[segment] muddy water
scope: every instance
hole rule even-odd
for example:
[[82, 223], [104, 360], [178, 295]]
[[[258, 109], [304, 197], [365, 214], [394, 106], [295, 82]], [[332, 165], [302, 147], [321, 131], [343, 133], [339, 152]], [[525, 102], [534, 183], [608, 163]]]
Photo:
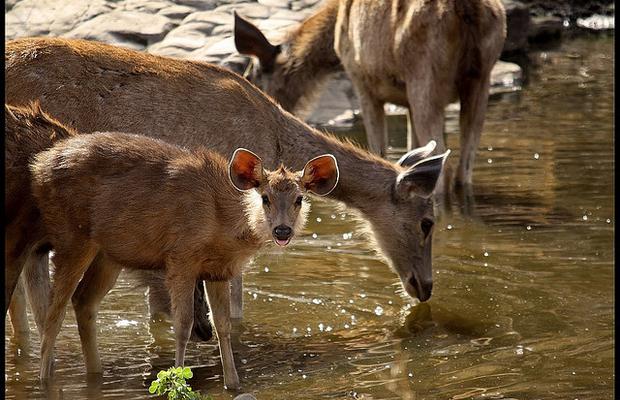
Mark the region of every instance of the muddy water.
[[[613, 191], [612, 38], [582, 38], [565, 41], [559, 49], [533, 53], [528, 86], [521, 91], [492, 100], [476, 166], [474, 203], [464, 207], [457, 197], [439, 221], [434, 239], [435, 290], [429, 303], [417, 304], [403, 294], [397, 278], [367, 246], [351, 213], [330, 203], [315, 201], [307, 231], [285, 253], [269, 250], [256, 259], [245, 275], [246, 315], [233, 345], [244, 389], [263, 399], [363, 398], [368, 399], [599, 399], [612, 398], [613, 385]], [[175, 356], [170, 324], [150, 325], [143, 291], [131, 290], [133, 282], [126, 274], [100, 307], [99, 336], [105, 374], [98, 380], [85, 376], [74, 316], [69, 312], [57, 345], [57, 375], [47, 396], [68, 399], [105, 398], [146, 399], [148, 385], [158, 370], [172, 365]], [[39, 342], [34, 333], [31, 348], [18, 354], [6, 324], [6, 398], [29, 399], [45, 396], [37, 379]], [[186, 359], [195, 372], [192, 385], [220, 400], [234, 397], [222, 389], [221, 369], [215, 342], [190, 345]], [[404, 119], [393, 119], [392, 143], [397, 149], [405, 144]], [[447, 123], [448, 141], [455, 148], [458, 141], [457, 119], [453, 113]], [[364, 137], [357, 127], [349, 135]]]

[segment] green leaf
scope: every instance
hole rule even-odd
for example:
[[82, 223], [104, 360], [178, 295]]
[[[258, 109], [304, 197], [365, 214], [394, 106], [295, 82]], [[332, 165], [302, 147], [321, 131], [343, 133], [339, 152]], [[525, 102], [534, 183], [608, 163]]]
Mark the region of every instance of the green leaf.
[[167, 374], [168, 376], [167, 372], [162, 370], [163, 371], [161, 371], [157, 374], [157, 378], [159, 379], [163, 379]]
[[156, 391], [158, 387], [159, 386], [155, 383], [157, 382], [153, 382], [149, 388], [149, 393], [154, 394]]
[[184, 369], [183, 367], [183, 377], [187, 379], [189, 379], [193, 377], [193, 374], [190, 368], [189, 367], [185, 367]]

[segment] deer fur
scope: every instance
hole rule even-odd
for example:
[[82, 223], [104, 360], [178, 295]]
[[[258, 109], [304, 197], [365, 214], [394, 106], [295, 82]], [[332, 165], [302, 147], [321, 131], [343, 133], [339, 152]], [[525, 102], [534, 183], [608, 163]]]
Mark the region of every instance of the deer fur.
[[191, 148], [202, 145], [224, 154], [231, 154], [237, 147], [245, 147], [262, 157], [267, 168], [275, 168], [281, 163], [292, 169], [302, 169], [303, 161], [324, 153], [333, 154], [338, 160], [340, 176], [338, 186], [327, 196], [357, 210], [369, 225], [376, 243], [375, 247], [397, 273], [407, 293], [424, 301], [431, 297], [432, 285], [432, 263], [431, 252], [434, 217], [433, 202], [429, 197], [447, 155], [429, 157], [434, 148], [434, 141], [396, 163], [389, 162], [358, 147], [312, 128], [284, 110], [251, 83], [234, 73], [207, 63], [156, 56], [95, 42], [50, 38], [26, 38], [6, 42], [6, 100], [21, 105], [37, 98], [51, 115], [85, 133], [97, 131], [125, 131], [154, 137]]
[[33, 193], [46, 228], [46, 236], [54, 250], [55, 277], [41, 345], [41, 379], [49, 378], [53, 370], [53, 347], [63, 321], [67, 301], [75, 290], [81, 277], [97, 255], [102, 253], [113, 262], [133, 269], [164, 270], [171, 300], [176, 344], [176, 365], [182, 365], [193, 322], [193, 290], [197, 280], [205, 280], [215, 328], [218, 337], [226, 387], [239, 388], [230, 339], [230, 279], [240, 274], [242, 266], [272, 237], [277, 244], [284, 245], [303, 228], [307, 211], [302, 202], [304, 191], [322, 195], [329, 193], [338, 181], [338, 170], [334, 156], [325, 155], [311, 159], [300, 173], [291, 173], [282, 166], [272, 172], [263, 169], [261, 159], [243, 148], [234, 152], [229, 166], [223, 157], [204, 148], [192, 152], [156, 139], [121, 133], [95, 133], [90, 135], [80, 135], [58, 143], [49, 150], [37, 154], [31, 165]]
[[253, 79], [287, 110], [296, 113], [306, 107], [316, 88], [329, 74], [344, 68], [351, 79], [359, 99], [370, 150], [384, 157], [387, 144], [387, 129], [383, 104], [388, 102], [409, 108], [409, 126], [415, 126], [408, 133], [408, 149], [435, 139], [438, 151], [445, 151], [444, 130], [444, 109], [451, 102], [460, 100], [460, 141], [461, 153], [456, 178], [456, 184], [468, 185], [472, 183], [474, 160], [486, 112], [491, 71], [502, 50], [506, 32], [505, 12], [501, 0], [327, 0], [322, 8], [291, 32], [282, 44], [272, 45], [254, 25], [235, 15], [235, 44], [240, 53], [256, 56], [261, 64]]
[[[5, 277], [5, 307], [9, 307], [15, 338], [18, 343], [26, 344], [29, 337], [25, 295], [27, 294], [39, 334], [42, 334], [43, 325], [49, 299], [50, 284], [47, 252], [50, 248], [44, 240], [45, 230], [32, 194], [28, 164], [36, 154], [49, 148], [60, 140], [76, 136], [77, 132], [65, 126], [41, 110], [37, 102], [21, 107], [5, 105]], [[85, 346], [96, 346], [96, 332], [94, 323], [100, 301], [113, 286], [121, 270], [119, 266], [104, 262], [103, 257], [97, 257], [93, 262], [93, 268], [85, 275], [72, 299], [81, 338]], [[170, 306], [161, 273], [137, 271], [135, 276], [139, 284], [149, 287], [149, 300], [152, 317], [157, 313], [170, 314]], [[212, 336], [207, 302], [201, 281], [195, 287], [194, 318], [192, 340], [209, 340]], [[85, 351], [87, 370], [91, 372], [101, 372], [98, 355], [94, 360], [87, 356], [93, 353]], [[26, 281], [26, 292], [22, 280]]]

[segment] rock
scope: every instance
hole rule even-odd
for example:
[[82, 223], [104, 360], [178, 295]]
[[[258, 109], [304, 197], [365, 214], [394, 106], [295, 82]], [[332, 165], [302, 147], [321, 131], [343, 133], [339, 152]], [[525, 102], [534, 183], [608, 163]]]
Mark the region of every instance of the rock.
[[265, 5], [258, 3], [244, 3], [242, 4], [229, 4], [220, 6], [215, 9], [216, 12], [229, 13], [227, 14], [232, 15], [233, 10], [243, 17], [251, 19], [264, 19], [269, 18], [272, 14], [272, 9]]
[[132, 48], [143, 49], [150, 44], [157, 42], [163, 39], [166, 34], [176, 26], [169, 18], [159, 15], [151, 14], [135, 11], [112, 11], [112, 12], [100, 15], [82, 24], [65, 35], [66, 37], [88, 39], [101, 41], [105, 42], [131, 45]]
[[157, 12], [157, 14], [172, 19], [178, 19], [182, 20], [184, 18], [188, 15], [195, 11], [195, 9], [190, 7], [178, 5], [172, 5], [162, 9]]
[[258, 0], [258, 3], [268, 6], [282, 8], [288, 9], [289, 7], [289, 0]]
[[198, 11], [200, 12], [195, 12], [189, 15], [183, 19], [182, 24], [193, 22], [207, 22], [218, 25], [225, 24], [233, 24], [233, 17], [232, 12], [226, 12], [204, 11]]
[[[200, 10], [204, 11], [206, 10], [210, 10], [216, 7], [218, 2], [210, 0], [172, 0], [172, 2], [178, 5], [187, 6]], [[223, 1], [219, 3], [224, 3]]]
[[594, 31], [614, 30], [614, 16], [597, 15], [593, 15], [587, 18], [577, 18], [576, 24], [578, 27]]
[[494, 94], [517, 91], [521, 88], [523, 81], [523, 74], [520, 66], [514, 63], [506, 62], [499, 60], [494, 66], [491, 73], [491, 84], [490, 93]]
[[219, 38], [212, 36], [212, 31], [215, 25], [208, 23], [200, 23], [194, 22], [192, 23], [184, 24], [170, 31], [162, 41], [150, 46], [148, 51], [154, 51], [159, 52], [159, 49], [167, 47], [175, 47], [190, 51], [207, 46], [211, 45]]
[[247, 393], [243, 393], [245, 394], [241, 394], [235, 397], [233, 400], [256, 400], [256, 397], [251, 394]]
[[147, 13], [156, 13], [160, 10], [175, 5], [172, 3], [167, 1], [161, 0], [124, 0], [120, 5], [124, 10], [131, 11], [139, 11]]
[[14, 3], [13, 7], [5, 15], [5, 31], [7, 39], [22, 37], [47, 35], [60, 36], [101, 14], [107, 13], [114, 9], [114, 5], [104, 0], [85, 1], [81, 0], [69, 0], [61, 2], [53, 0], [23, 0]]
[[530, 20], [529, 7], [521, 2], [510, 0], [502, 0], [506, 9], [507, 25], [507, 35], [502, 53], [507, 53], [523, 51], [527, 49], [527, 44], [528, 32]]
[[543, 17], [532, 17], [530, 21], [528, 33], [528, 42], [538, 42], [550, 39], [560, 38], [563, 27], [563, 21], [560, 17], [548, 16]]

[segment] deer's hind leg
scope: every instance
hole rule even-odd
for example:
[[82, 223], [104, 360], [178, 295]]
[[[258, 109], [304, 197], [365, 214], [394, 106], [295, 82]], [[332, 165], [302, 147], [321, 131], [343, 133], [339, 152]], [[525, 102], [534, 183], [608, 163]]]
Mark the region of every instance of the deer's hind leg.
[[49, 271], [49, 253], [45, 251], [43, 252], [34, 252], [27, 260], [22, 273], [24, 279], [29, 302], [39, 334], [42, 338], [44, 325], [50, 298], [51, 285]]
[[30, 333], [27, 314], [27, 309], [26, 296], [24, 288], [23, 275], [18, 280], [18, 281], [9, 304], [9, 312], [13, 333], [13, 340], [20, 346], [29, 346], [29, 333]]
[[97, 346], [97, 342], [96, 321], [100, 303], [107, 293], [113, 288], [123, 267], [107, 258], [100, 251], [88, 268], [80, 282], [72, 297], [72, 301], [76, 316], [77, 322], [87, 373], [101, 373], [102, 369], [101, 362]]
[[46, 317], [41, 345], [41, 367], [40, 376], [42, 380], [48, 378], [52, 375], [54, 358], [53, 351], [55, 342], [65, 316], [67, 304], [75, 291], [82, 276], [96, 255], [98, 250], [97, 246], [90, 241], [80, 242], [59, 241], [63, 246], [55, 246], [55, 254], [53, 258], [55, 270], [51, 294], [51, 300]]

